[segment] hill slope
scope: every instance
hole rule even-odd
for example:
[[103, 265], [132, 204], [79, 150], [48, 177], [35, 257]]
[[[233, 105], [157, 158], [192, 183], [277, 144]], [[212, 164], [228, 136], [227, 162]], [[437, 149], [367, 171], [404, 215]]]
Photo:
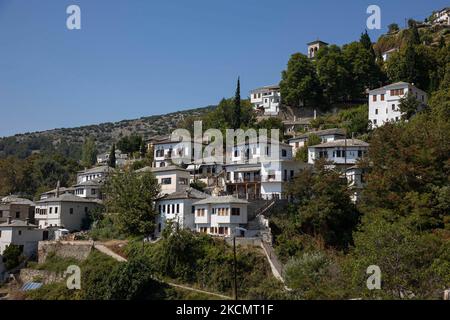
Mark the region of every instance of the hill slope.
[[200, 116], [213, 109], [214, 106], [187, 110], [161, 115], [157, 115], [130, 120], [124, 120], [119, 122], [98, 124], [72, 128], [62, 128], [39, 132], [20, 134], [10, 137], [0, 138], [0, 158], [11, 156], [17, 156], [22, 159], [33, 153], [58, 151], [67, 156], [74, 158], [79, 158], [81, 146], [85, 138], [91, 136], [96, 139], [97, 147], [99, 152], [104, 152], [108, 150], [112, 144], [118, 141], [121, 137], [129, 135], [133, 133], [142, 136], [145, 140], [156, 135], [161, 135], [168, 134], [177, 127], [178, 123], [188, 116]]

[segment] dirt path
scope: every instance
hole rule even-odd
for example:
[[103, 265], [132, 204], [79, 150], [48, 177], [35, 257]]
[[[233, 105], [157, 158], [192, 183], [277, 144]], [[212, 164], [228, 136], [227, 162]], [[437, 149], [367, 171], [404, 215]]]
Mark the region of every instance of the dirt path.
[[[168, 285], [174, 287], [203, 294], [211, 295], [217, 297], [221, 299], [229, 300], [233, 298], [220, 294], [207, 291], [198, 289], [183, 285], [181, 285], [165, 281], [160, 279], [155, 279], [160, 282]], [[105, 245], [106, 244], [100, 243], [94, 243], [94, 248], [106, 255], [107, 255], [120, 262], [125, 262], [128, 260], [114, 252]]]

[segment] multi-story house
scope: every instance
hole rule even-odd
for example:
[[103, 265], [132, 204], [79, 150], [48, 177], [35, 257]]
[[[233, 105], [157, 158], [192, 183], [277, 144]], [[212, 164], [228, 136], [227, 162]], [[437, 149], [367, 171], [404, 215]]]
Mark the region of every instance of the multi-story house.
[[312, 134], [316, 135], [320, 138], [322, 143], [343, 139], [346, 137], [344, 129], [332, 128], [334, 129], [329, 129], [313, 131], [299, 135], [295, 137], [288, 140], [289, 145], [292, 146], [292, 149], [294, 156], [300, 148], [304, 147], [307, 142], [310, 135]]
[[433, 13], [433, 21], [432, 19], [433, 24], [437, 24], [450, 25], [450, 7], [446, 7], [439, 11]]
[[56, 197], [41, 200], [36, 203], [35, 214], [35, 220], [40, 229], [45, 229], [51, 227], [55, 227], [64, 228], [70, 231], [70, 232], [82, 230], [83, 220], [87, 217], [88, 213], [97, 208], [99, 204], [99, 200], [93, 200], [79, 197], [69, 194], [58, 195], [57, 193]]
[[88, 180], [90, 181], [85, 181], [78, 184], [74, 186], [75, 192], [74, 190], [74, 195], [85, 198], [96, 199], [102, 199], [101, 189], [103, 184], [104, 183], [100, 180]]
[[420, 105], [419, 110], [425, 106], [428, 100], [427, 93], [411, 84], [404, 82], [398, 82], [380, 88], [369, 91], [369, 120], [373, 127], [378, 127], [389, 121], [400, 121], [402, 114], [399, 108], [400, 100], [410, 94], [416, 98]]
[[[226, 191], [239, 197], [249, 199], [258, 198], [267, 193], [263, 187], [261, 177], [263, 168], [268, 162], [272, 162], [273, 170], [276, 166], [281, 171], [281, 167], [288, 166], [288, 163], [292, 161], [293, 157], [292, 152], [292, 147], [284, 143], [272, 143], [270, 140], [264, 144], [256, 142], [248, 142], [240, 143], [234, 146], [229, 154], [230, 164], [225, 165], [226, 179], [225, 177]], [[277, 193], [282, 193], [281, 186]], [[279, 186], [284, 182], [281, 179]]]
[[270, 85], [272, 86], [267, 86], [255, 89], [250, 92], [250, 102], [252, 103], [255, 110], [259, 111], [265, 115], [278, 115], [281, 102], [281, 98], [280, 89], [278, 85]]
[[308, 148], [308, 163], [313, 164], [318, 159], [324, 159], [333, 163], [336, 165], [353, 165], [367, 153], [369, 146], [369, 144], [363, 141], [356, 139], [342, 139], [338, 140], [332, 141], [309, 147]]
[[267, 161], [261, 163], [261, 198], [266, 199], [283, 198], [286, 194], [285, 190], [288, 182], [290, 182], [301, 169], [303, 169], [306, 165], [300, 162], [290, 159], [288, 160], [287, 159], [283, 160]]
[[195, 208], [195, 227], [197, 232], [201, 232], [216, 236], [224, 236], [222, 237], [232, 236], [236, 231], [236, 227], [245, 227], [247, 224], [247, 212], [248, 202], [231, 196], [214, 196], [196, 202], [193, 204]]
[[366, 181], [367, 169], [356, 166], [352, 166], [352, 167], [347, 168], [345, 172], [345, 176], [348, 182], [348, 185], [351, 192], [351, 197], [352, 201], [356, 203], [360, 198], [360, 196], [361, 192], [366, 185]]
[[79, 184], [83, 182], [94, 180], [101, 181], [105, 181], [108, 176], [114, 169], [108, 166], [99, 166], [84, 170], [83, 171], [79, 171], [77, 174], [77, 183]]
[[148, 148], [153, 148], [154, 156], [154, 160], [153, 167], [162, 167], [169, 166], [175, 163], [176, 164], [181, 165], [182, 163], [187, 164], [191, 163], [196, 159], [200, 159], [202, 156], [203, 143], [196, 142], [191, 140], [185, 141], [177, 140], [173, 141], [170, 136], [166, 139], [152, 141]]
[[136, 171], [137, 173], [148, 172], [152, 172], [157, 180], [161, 187], [161, 195], [169, 194], [177, 192], [184, 191], [189, 187], [190, 181], [190, 176], [189, 171], [180, 167], [173, 165], [165, 167], [147, 167], [140, 169]]
[[9, 216], [7, 222], [0, 224], [0, 257], [9, 245], [14, 245], [18, 246], [22, 249], [22, 253], [27, 257], [31, 257], [37, 253], [38, 246], [38, 242], [43, 240], [43, 230], [37, 229], [36, 226], [31, 224], [27, 221], [17, 220], [12, 220]]
[[6, 222], [9, 217], [16, 220], [23, 220], [23, 221], [27, 220], [32, 223], [34, 222], [34, 215], [35, 203], [27, 199], [17, 197], [13, 196], [8, 196], [0, 199], [0, 223]]
[[166, 226], [169, 221], [172, 222], [174, 227], [185, 229], [195, 230], [194, 211], [193, 203], [202, 199], [209, 197], [209, 195], [194, 189], [190, 188], [185, 190], [165, 195], [156, 201], [156, 207], [159, 214], [157, 220], [157, 229], [154, 235], [159, 236]]

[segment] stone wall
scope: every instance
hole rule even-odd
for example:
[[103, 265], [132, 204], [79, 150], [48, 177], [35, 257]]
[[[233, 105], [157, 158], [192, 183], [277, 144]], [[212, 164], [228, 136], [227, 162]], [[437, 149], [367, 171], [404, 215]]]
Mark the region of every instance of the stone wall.
[[25, 269], [21, 269], [20, 271], [19, 278], [22, 283], [33, 282], [39, 282], [45, 284], [49, 284], [57, 282], [61, 282], [65, 280], [63, 273], [58, 273], [50, 271], [45, 270]]
[[60, 257], [65, 258], [74, 258], [78, 260], [82, 261], [86, 260], [90, 253], [94, 245], [93, 241], [40, 241], [38, 247], [38, 263], [40, 264], [45, 262], [47, 257], [50, 253], [53, 253]]

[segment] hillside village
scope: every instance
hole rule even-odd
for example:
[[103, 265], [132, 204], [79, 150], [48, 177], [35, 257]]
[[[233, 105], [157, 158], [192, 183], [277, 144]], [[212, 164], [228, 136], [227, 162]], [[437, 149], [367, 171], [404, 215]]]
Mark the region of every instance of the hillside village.
[[[58, 241], [64, 247], [84, 241], [125, 241], [120, 245], [154, 246], [172, 239], [168, 232], [191, 232], [195, 236], [208, 236], [230, 244], [235, 241], [239, 247], [258, 253], [279, 294], [287, 294], [283, 288], [288, 286], [302, 298], [317, 298], [324, 294], [297, 288], [294, 276], [299, 257], [334, 261], [334, 254], [327, 255], [327, 250], [340, 250], [347, 254], [352, 246], [358, 248], [358, 224], [377, 213], [381, 216], [395, 209], [402, 196], [410, 197], [411, 214], [418, 214], [409, 222], [415, 226], [420, 225], [442, 238], [441, 256], [433, 258], [436, 286], [413, 292], [410, 286], [398, 293], [402, 298], [406, 295], [441, 298], [450, 286], [448, 275], [449, 259], [438, 266], [436, 261], [448, 259], [449, 222], [448, 217], [448, 178], [436, 179], [422, 184], [423, 175], [440, 175], [429, 168], [417, 173], [407, 162], [416, 160], [419, 166], [448, 163], [448, 142], [441, 144], [434, 164], [424, 153], [419, 161], [408, 153], [406, 163], [394, 164], [384, 157], [396, 157], [394, 149], [410, 143], [405, 136], [398, 136], [400, 142], [392, 142], [400, 132], [410, 132], [434, 121], [439, 108], [443, 108], [442, 124], [436, 124], [435, 130], [448, 128], [448, 95], [450, 12], [448, 8], [437, 12], [422, 22], [411, 22], [407, 30], [390, 25], [389, 33], [364, 49], [367, 32], [345, 52], [367, 57], [376, 79], [369, 79], [362, 85], [365, 69], [357, 80], [361, 90], [345, 89], [345, 81], [320, 89], [322, 96], [295, 91], [298, 86], [290, 83], [295, 72], [302, 74], [312, 65], [323, 83], [328, 71], [333, 75], [337, 69], [325, 70], [326, 53], [341, 59], [341, 49], [320, 40], [309, 42], [304, 54], [293, 54], [279, 84], [268, 84], [250, 91], [249, 99], [241, 101], [239, 81], [234, 99], [224, 100], [216, 107], [144, 120], [142, 125], [152, 127], [152, 132], [138, 129], [135, 122], [120, 133], [113, 135], [99, 127], [99, 135], [108, 134], [108, 140], [97, 139], [87, 158], [92, 162], [74, 163], [70, 167], [74, 178], [56, 174], [51, 189], [35, 188], [36, 194], [26, 194], [25, 190], [3, 195], [0, 204], [0, 255], [10, 256], [13, 245], [20, 249], [20, 262], [11, 268], [7, 260], [0, 259], [0, 282], [19, 283], [25, 287], [35, 284], [37, 288], [48, 285], [48, 281], [20, 281], [21, 269], [29, 269], [26, 264], [38, 259]], [[266, 142], [248, 139], [223, 149], [224, 163], [197, 159], [192, 151], [198, 140], [179, 141], [169, 134], [176, 128], [190, 129], [193, 121], [203, 120], [208, 130], [220, 117], [221, 108], [229, 108], [227, 114], [238, 112], [238, 124], [232, 128], [282, 129], [281, 141], [270, 139]], [[413, 74], [395, 68], [394, 62], [406, 63], [409, 54], [423, 54], [421, 46], [444, 52], [443, 71], [437, 68], [425, 81], [421, 73], [421, 65], [413, 65]], [[435, 184], [437, 214], [425, 222], [426, 200], [413, 198], [415, 192], [407, 193], [409, 184], [418, 190], [429, 190], [424, 185]], [[136, 243], [129, 237], [115, 238], [115, 230], [105, 236], [107, 228], [113, 228], [116, 215], [126, 215], [130, 225], [142, 231], [133, 233]], [[134, 149], [126, 150], [127, 144], [118, 140], [131, 135], [142, 137]], [[130, 258], [118, 245], [104, 249], [121, 259]], [[364, 291], [333, 292], [333, 297], [358, 298]], [[122, 198], [145, 184], [148, 190], [127, 200]], [[421, 241], [395, 225], [403, 233], [397, 237]], [[405, 37], [414, 37], [416, 32], [420, 38], [415, 48]], [[404, 170], [407, 182], [396, 179], [396, 164], [400, 174]], [[433, 142], [440, 141], [437, 133], [430, 133], [427, 137]], [[135, 210], [122, 208], [144, 201]], [[221, 294], [230, 294], [232, 285], [228, 285]], [[153, 221], [136, 221], [137, 217], [147, 217]], [[387, 222], [373, 218], [381, 227]], [[315, 91], [315, 86], [308, 82], [308, 90]], [[76, 131], [75, 136], [93, 135]], [[177, 164], [176, 157], [189, 159]], [[444, 177], [449, 168], [442, 165]], [[299, 211], [302, 218], [291, 218]], [[201, 141], [201, 150], [209, 141]], [[321, 214], [326, 216], [323, 221], [316, 217]], [[259, 292], [258, 298], [269, 298]], [[57, 140], [62, 137], [54, 130]], [[379, 199], [384, 192], [387, 199]], [[366, 261], [362, 254], [358, 261]], [[82, 152], [89, 153], [87, 145]]]

